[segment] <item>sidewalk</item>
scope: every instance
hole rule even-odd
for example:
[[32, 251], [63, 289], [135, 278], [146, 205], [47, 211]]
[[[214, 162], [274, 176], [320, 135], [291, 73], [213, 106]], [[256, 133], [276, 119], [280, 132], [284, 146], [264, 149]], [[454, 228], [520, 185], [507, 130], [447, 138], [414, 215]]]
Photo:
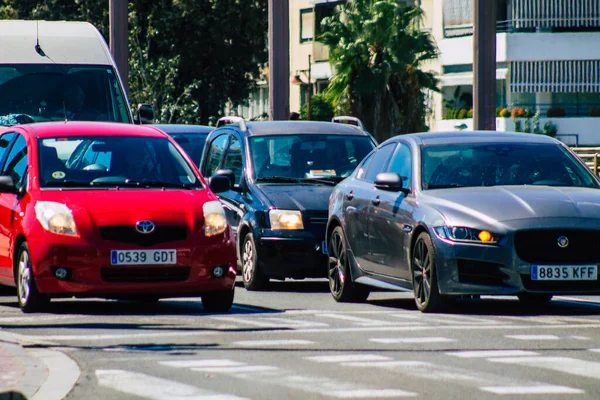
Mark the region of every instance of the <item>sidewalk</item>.
[[51, 400], [59, 400], [65, 398], [79, 378], [79, 369], [76, 363], [64, 354], [54, 350], [50, 350], [34, 348], [29, 349], [22, 347], [16, 335], [0, 330], [0, 400], [34, 400], [38, 399]]

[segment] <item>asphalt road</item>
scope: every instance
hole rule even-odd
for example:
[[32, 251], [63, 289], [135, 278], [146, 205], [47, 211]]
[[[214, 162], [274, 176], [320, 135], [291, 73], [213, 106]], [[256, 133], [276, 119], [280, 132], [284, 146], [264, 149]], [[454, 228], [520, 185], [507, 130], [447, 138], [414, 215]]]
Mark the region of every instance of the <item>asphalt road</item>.
[[97, 300], [57, 300], [48, 314], [22, 315], [13, 296], [0, 295], [0, 327], [15, 334], [30, 347], [59, 350], [77, 362], [82, 374], [67, 399], [258, 399], [413, 398], [432, 399], [501, 398], [600, 399], [600, 297], [559, 297], [541, 309], [526, 309], [513, 297], [461, 301], [450, 313], [425, 315], [417, 312], [410, 294], [383, 292], [373, 293], [366, 304], [337, 304], [331, 299], [326, 281], [275, 282], [267, 292], [248, 292], [238, 286], [234, 308], [228, 314], [209, 314], [204, 312], [200, 302], [193, 299], [164, 300], [156, 304]]

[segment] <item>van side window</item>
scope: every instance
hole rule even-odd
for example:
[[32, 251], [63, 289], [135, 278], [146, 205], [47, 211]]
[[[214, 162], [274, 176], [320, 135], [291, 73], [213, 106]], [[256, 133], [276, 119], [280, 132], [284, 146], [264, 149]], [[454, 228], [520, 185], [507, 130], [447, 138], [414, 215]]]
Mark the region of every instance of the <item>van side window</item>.
[[229, 169], [233, 171], [235, 175], [235, 183], [239, 183], [241, 177], [242, 171], [243, 160], [242, 155], [242, 151], [240, 141], [234, 134], [231, 137], [230, 143], [228, 147], [223, 166], [223, 169]]

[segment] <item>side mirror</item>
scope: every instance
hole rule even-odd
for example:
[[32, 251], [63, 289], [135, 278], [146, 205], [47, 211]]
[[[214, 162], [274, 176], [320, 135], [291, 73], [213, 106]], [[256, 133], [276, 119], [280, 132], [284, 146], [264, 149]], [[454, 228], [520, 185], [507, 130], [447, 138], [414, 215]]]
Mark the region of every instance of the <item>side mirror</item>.
[[140, 104], [138, 105], [137, 114], [137, 120], [138, 120], [140, 124], [150, 124], [154, 123], [155, 117], [154, 109], [152, 105], [150, 104]]
[[238, 192], [244, 192], [243, 185], [238, 184], [236, 181], [235, 174], [232, 170], [228, 169], [219, 169], [221, 170], [217, 170], [213, 176], [223, 176], [228, 178], [230, 182], [230, 190], [232, 190]]
[[209, 185], [210, 190], [215, 193], [222, 193], [230, 190], [231, 188], [231, 184], [229, 179], [225, 176], [217, 175], [215, 175], [210, 178]]
[[0, 176], [0, 193], [10, 193], [15, 194], [17, 193], [17, 189], [15, 185], [14, 179], [10, 176]]
[[401, 191], [407, 193], [410, 191], [403, 188], [403, 180], [401, 176], [397, 173], [386, 172], [388, 173], [381, 173], [376, 176], [374, 184], [375, 188], [382, 190], [393, 192], [399, 192]]

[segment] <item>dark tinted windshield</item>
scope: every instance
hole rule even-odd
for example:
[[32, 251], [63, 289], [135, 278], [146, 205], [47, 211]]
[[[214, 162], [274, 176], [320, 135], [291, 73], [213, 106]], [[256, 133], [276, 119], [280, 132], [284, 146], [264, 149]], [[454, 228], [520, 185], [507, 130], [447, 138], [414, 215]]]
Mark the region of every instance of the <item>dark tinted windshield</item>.
[[580, 164], [575, 160], [571, 154], [560, 146], [551, 144], [503, 144], [468, 144], [458, 145], [428, 146], [422, 148], [422, 159], [423, 189], [476, 186], [521, 185], [572, 186], [585, 187], [597, 187], [592, 175]]
[[46, 64], [20, 64], [16, 65], [0, 65], [0, 125], [9, 125], [57, 120], [87, 120], [121, 122], [131, 122], [129, 116], [126, 103], [113, 68], [106, 66], [94, 66]]
[[164, 138], [133, 137], [123, 136], [103, 136], [99, 137], [86, 136], [43, 139], [39, 140], [40, 187], [91, 187], [95, 186], [110, 187], [122, 186], [141, 187], [199, 188], [201, 184], [193, 170], [186, 162], [174, 145]]
[[202, 157], [204, 146], [208, 133], [205, 134], [201, 133], [169, 133], [170, 136], [177, 141], [178, 144], [182, 147], [197, 166], [198, 166]]
[[368, 137], [362, 136], [318, 135], [291, 135], [252, 137], [250, 141], [250, 148], [255, 179], [270, 177], [281, 177], [299, 179], [307, 179], [326, 178], [339, 179], [349, 176], [364, 157], [373, 149], [374, 145]]

